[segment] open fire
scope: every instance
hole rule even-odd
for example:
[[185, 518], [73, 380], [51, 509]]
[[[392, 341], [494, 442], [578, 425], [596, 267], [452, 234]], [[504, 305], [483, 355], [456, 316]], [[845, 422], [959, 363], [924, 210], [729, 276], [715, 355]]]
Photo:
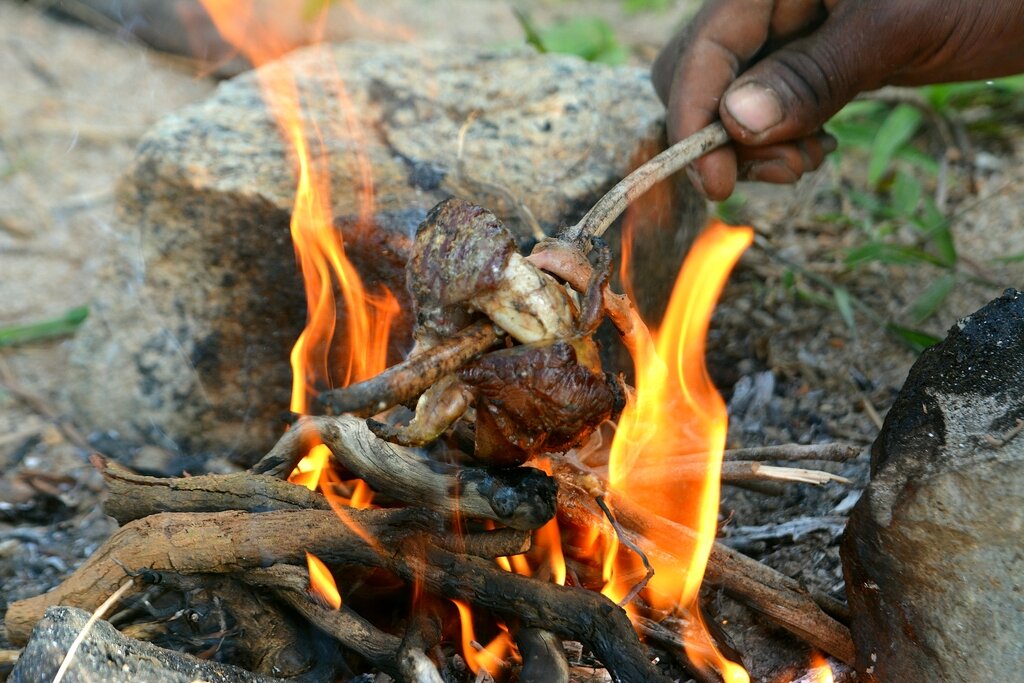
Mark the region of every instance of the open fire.
[[[704, 341], [714, 304], [735, 261], [752, 240], [752, 231], [715, 224], [709, 228], [694, 247], [677, 280], [660, 332], [652, 338], [644, 332], [637, 334], [630, 350], [636, 365], [636, 387], [620, 416], [608, 459], [608, 493], [640, 501], [652, 513], [696, 530], [695, 538], [678, 538], [679, 546], [669, 549], [679, 563], [652, 562], [653, 575], [642, 591], [653, 608], [683, 613], [687, 626], [682, 634], [690, 662], [701, 671], [716, 671], [727, 682], [749, 680], [743, 668], [722, 655], [703, 622], [698, 594], [717, 524], [720, 467], [727, 429], [725, 406], [704, 368]], [[283, 74], [266, 75], [260, 80], [264, 96], [292, 153], [298, 181], [290, 230], [306, 290], [308, 320], [291, 353], [293, 381], [291, 411], [308, 415], [311, 400], [319, 391], [370, 379], [385, 370], [390, 324], [398, 312], [398, 302], [389, 290], [370, 294], [345, 253], [344, 236], [333, 225], [327, 172], [318, 139], [304, 128], [298, 86]], [[258, 67], [294, 48], [267, 23], [251, 15], [250, 0], [203, 0], [222, 35]], [[315, 442], [289, 476], [289, 481], [323, 492], [346, 526], [354, 524], [343, 508], [366, 509], [373, 494], [362, 479], [342, 483], [331, 467], [329, 448]], [[558, 522], [554, 518], [535, 532], [534, 568], [522, 555], [497, 558], [501, 568], [565, 585], [567, 573]], [[340, 101], [344, 133], [353, 143], [353, 163], [361, 197], [357, 230], [372, 230], [374, 172], [360, 148], [361, 133], [340, 74], [324, 75]], [[596, 544], [600, 532], [591, 534], [591, 552], [602, 550], [602, 594], [620, 600], [630, 594], [637, 582], [637, 563], [633, 551], [621, 546], [616, 535], [604, 533], [605, 543]], [[505, 626], [487, 646], [475, 647], [471, 605], [454, 599], [459, 614], [463, 655], [472, 671], [499, 674], [502, 661], [513, 649]], [[337, 609], [342, 602], [328, 568], [308, 551], [311, 590]], [[338, 330], [335, 291], [344, 301], [345, 321]], [[685, 464], [699, 474], [678, 480], [672, 470]], [[543, 458], [530, 463], [550, 473], [550, 464]], [[334, 353], [336, 337], [342, 337], [343, 358]], [[347, 499], [336, 492], [343, 483], [353, 491]], [[630, 324], [637, 330], [647, 330], [638, 316]], [[629, 292], [629, 264], [623, 263], [623, 275]], [[633, 614], [635, 608], [627, 601], [622, 605]]]
[[[118, 495], [123, 533], [65, 588], [74, 594], [102, 595], [114, 553], [155, 557], [140, 582], [187, 565], [194, 573], [225, 573], [248, 590], [269, 590], [304, 619], [360, 656], [368, 668], [409, 680], [437, 682], [438, 645], [458, 650], [467, 669], [479, 677], [549, 680], [547, 672], [567, 665], [561, 639], [577, 641], [618, 680], [660, 680], [681, 666], [703, 680], [748, 681], [746, 670], [701, 613], [699, 592], [706, 573], [818, 648], [847, 656], [848, 634], [798, 589], [756, 563], [715, 549], [720, 480], [727, 427], [726, 409], [704, 366], [705, 339], [715, 304], [730, 271], [752, 239], [752, 230], [713, 223], [699, 237], [677, 278], [664, 318], [653, 334], [629, 299], [610, 290], [610, 254], [598, 237], [623, 207], [604, 209], [604, 224], [572, 227], [521, 256], [509, 232], [491, 212], [454, 198], [432, 209], [405, 256], [415, 316], [401, 310], [393, 291], [367, 288], [346, 253], [346, 236], [334, 224], [324, 134], [347, 141], [349, 175], [357, 185], [358, 215], [351, 231], [374, 232], [374, 169], [363, 149], [363, 133], [341, 73], [319, 73], [317, 86], [337, 99], [340, 120], [316, 124], [302, 114], [303, 91], [287, 70], [271, 67], [257, 71], [262, 93], [290, 155], [296, 181], [290, 232], [306, 295], [307, 321], [292, 350], [292, 412], [300, 417], [269, 454], [235, 482], [195, 477], [154, 485], [98, 459], [108, 483], [157, 492], [157, 499]], [[203, 0], [221, 33], [257, 66], [270, 63], [295, 47], [253, 14], [246, 0]], [[635, 360], [635, 387], [603, 370], [594, 336], [601, 321], [609, 319]], [[414, 351], [404, 361], [387, 357], [392, 323], [400, 314], [417, 320]], [[672, 654], [671, 670], [652, 661], [640, 641], [649, 637]], [[8, 612], [28, 623], [44, 600]], [[204, 555], [202, 548], [237, 536], [240, 540]], [[620, 273], [629, 292], [630, 266], [625, 258]], [[336, 415], [318, 414], [335, 405], [353, 406]], [[174, 524], [195, 524], [189, 534], [176, 533]], [[814, 663], [824, 681], [828, 663]], [[183, 491], [203, 490], [198, 502]]]

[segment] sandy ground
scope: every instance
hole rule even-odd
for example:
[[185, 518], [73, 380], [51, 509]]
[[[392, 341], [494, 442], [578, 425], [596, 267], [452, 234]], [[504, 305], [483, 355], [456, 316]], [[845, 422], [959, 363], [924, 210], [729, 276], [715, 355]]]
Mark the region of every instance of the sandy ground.
[[[53, 317], [90, 300], [98, 270], [122, 236], [114, 229], [113, 182], [130, 161], [136, 140], [161, 114], [205, 97], [215, 84], [179, 60], [149, 52], [131, 39], [60, 22], [18, 4], [0, 3], [0, 328]], [[848, 158], [791, 188], [743, 187], [747, 201], [741, 212], [766, 242], [746, 254], [723, 298], [710, 342], [713, 373], [728, 397], [740, 381], [763, 388], [735, 410], [729, 445], [842, 440], [868, 445], [916, 355], [859, 313], [852, 330], [836, 311], [804, 301], [783, 285], [788, 261], [842, 285], [886, 319], [903, 320], [910, 301], [940, 273], [936, 268], [873, 266], [850, 271], [839, 254], [859, 236], [819, 217], [835, 207], [843, 188], [863, 183], [863, 160]], [[90, 425], [70, 425], [57, 396], [69, 342], [56, 341], [0, 350], [0, 584], [0, 604], [49, 588], [92, 551], [112, 527], [94, 508], [100, 486], [85, 460], [82, 439]], [[1008, 287], [1024, 285], [1024, 264], [996, 262], [1000, 255], [1024, 252], [1024, 146], [1019, 128], [1011, 130], [1011, 145], [980, 146], [989, 161], [977, 174], [978, 192], [969, 195], [954, 176], [951, 192], [953, 227], [960, 252], [990, 283], [965, 280], [926, 327], [937, 335]], [[856, 494], [846, 487], [831, 485], [822, 489], [792, 488], [772, 499], [742, 490], [726, 491], [723, 501], [724, 532], [806, 516], [844, 515]], [[617, 24], [635, 62], [647, 60], [695, 4], [686, 1], [665, 15], [624, 16], [619, 2], [538, 2], [530, 4], [539, 20], [581, 12], [604, 15]], [[475, 12], [476, 24], [449, 27], [428, 2], [410, 13], [402, 3], [381, 2], [381, 17], [400, 16], [418, 35], [493, 43], [517, 40], [520, 31], [506, 4], [460, 0]], [[835, 533], [824, 530], [797, 542], [774, 541], [744, 550], [828, 593], [842, 589]], [[856, 462], [830, 466], [863, 486], [867, 477], [866, 454]], [[736, 607], [722, 606], [722, 617], [736, 618]]]

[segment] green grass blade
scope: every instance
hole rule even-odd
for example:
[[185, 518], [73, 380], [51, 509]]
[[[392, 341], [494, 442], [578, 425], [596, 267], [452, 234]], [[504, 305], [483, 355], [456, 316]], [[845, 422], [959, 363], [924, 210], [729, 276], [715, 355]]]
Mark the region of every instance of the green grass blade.
[[88, 316], [89, 310], [87, 306], [80, 306], [69, 310], [63, 315], [58, 318], [29, 324], [0, 328], [0, 348], [31, 343], [42, 340], [71, 335]]

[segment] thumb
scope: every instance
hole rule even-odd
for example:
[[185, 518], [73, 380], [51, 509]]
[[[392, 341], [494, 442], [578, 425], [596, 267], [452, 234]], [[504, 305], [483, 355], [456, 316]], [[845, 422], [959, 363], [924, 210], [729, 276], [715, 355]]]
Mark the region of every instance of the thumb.
[[[770, 53], [737, 78], [722, 98], [720, 116], [731, 136], [742, 144], [759, 146], [802, 138], [815, 133], [827, 120], [860, 92], [880, 85], [885, 60], [879, 52], [894, 45], [880, 34], [870, 32], [876, 18], [858, 12], [851, 16], [832, 15], [815, 33]], [[862, 3], [842, 3], [854, 7]]]

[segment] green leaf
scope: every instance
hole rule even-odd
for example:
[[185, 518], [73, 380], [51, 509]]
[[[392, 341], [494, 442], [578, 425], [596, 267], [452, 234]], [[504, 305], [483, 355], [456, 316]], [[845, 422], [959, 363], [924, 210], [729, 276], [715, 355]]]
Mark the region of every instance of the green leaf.
[[783, 272], [781, 279], [781, 282], [784, 289], [789, 290], [793, 288], [796, 282], [794, 270], [788, 269]]
[[994, 259], [998, 262], [1005, 263], [1024, 262], [1024, 251], [1019, 253], [1005, 256], [997, 257]]
[[617, 64], [624, 62], [627, 55], [626, 51], [618, 42], [610, 25], [604, 20], [594, 17], [578, 17], [556, 23], [537, 31], [540, 44], [544, 52], [571, 54], [579, 56], [589, 61]]
[[915, 323], [920, 324], [935, 314], [948, 297], [956, 283], [956, 276], [951, 272], [938, 278], [915, 300], [911, 307], [910, 313]]
[[715, 214], [721, 221], [729, 225], [739, 225], [744, 222], [740, 217], [742, 211], [746, 204], [746, 198], [739, 193], [735, 193], [722, 201], [717, 203], [715, 207]]
[[940, 264], [948, 268], [952, 268], [956, 265], [958, 258], [957, 251], [951, 229], [948, 224], [943, 224], [932, 230], [929, 235], [938, 255]]
[[647, 11], [662, 11], [668, 8], [671, 4], [673, 0], [623, 0], [623, 8], [628, 13], [637, 13]]
[[0, 348], [30, 343], [42, 340], [69, 335], [85, 320], [89, 311], [87, 305], [69, 309], [64, 315], [54, 319], [22, 325], [0, 328]]
[[881, 242], [872, 242], [853, 249], [848, 252], [845, 261], [848, 265], [854, 266], [869, 262], [877, 262], [891, 264], [912, 264], [929, 263], [940, 266], [947, 266], [944, 262], [938, 258], [919, 249], [912, 247]]
[[833, 287], [833, 295], [837, 309], [842, 317], [848, 328], [852, 331], [856, 331], [856, 326], [852, 302], [849, 292], [844, 287]]
[[902, 217], [908, 217], [914, 215], [923, 193], [922, 185], [911, 175], [900, 170], [896, 175], [890, 193], [892, 208], [895, 214]]
[[872, 145], [868, 173], [869, 182], [873, 185], [877, 185], [888, 168], [894, 156], [913, 136], [921, 125], [922, 115], [918, 109], [909, 105], [900, 105], [892, 110], [878, 130]]
[[915, 351], [919, 353], [941, 341], [941, 339], [922, 331], [902, 326], [895, 323], [888, 323], [885, 329], [902, 341]]
[[513, 13], [524, 33], [524, 37], [526, 42], [541, 52], [545, 52], [544, 46], [539, 32], [532, 19], [526, 11], [519, 8], [513, 8]]

